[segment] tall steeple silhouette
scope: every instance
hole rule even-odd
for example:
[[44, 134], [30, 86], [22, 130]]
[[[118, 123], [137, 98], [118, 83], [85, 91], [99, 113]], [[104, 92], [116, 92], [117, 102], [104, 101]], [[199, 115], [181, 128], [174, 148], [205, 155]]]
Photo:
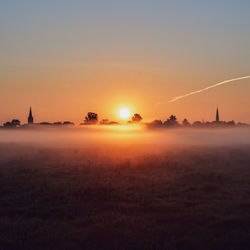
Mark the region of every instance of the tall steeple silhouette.
[[30, 106], [30, 110], [28, 120], [28, 124], [33, 124], [34, 121], [32, 113], [32, 109]]
[[219, 116], [219, 111], [217, 106], [216, 115], [216, 122], [219, 122], [220, 121]]

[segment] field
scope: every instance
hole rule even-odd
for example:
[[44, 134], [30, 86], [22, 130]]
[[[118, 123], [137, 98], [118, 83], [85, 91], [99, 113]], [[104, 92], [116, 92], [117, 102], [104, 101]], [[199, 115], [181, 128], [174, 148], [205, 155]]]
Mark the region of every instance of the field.
[[[154, 145], [132, 144], [118, 143], [103, 145], [82, 146], [75, 144], [57, 146], [53, 145], [38, 144], [34, 142], [5, 142], [0, 143], [0, 241], [1, 249], [188, 249], [250, 249], [250, 144], [240, 143], [227, 145], [181, 144], [161, 146], [161, 150]], [[141, 152], [138, 148], [145, 148]]]

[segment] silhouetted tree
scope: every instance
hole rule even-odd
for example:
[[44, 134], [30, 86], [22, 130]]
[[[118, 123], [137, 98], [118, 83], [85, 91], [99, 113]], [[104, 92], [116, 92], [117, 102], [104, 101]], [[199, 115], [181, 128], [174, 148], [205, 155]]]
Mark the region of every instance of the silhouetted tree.
[[173, 122], [177, 121], [177, 118], [175, 117], [177, 116], [171, 115], [169, 119], [171, 121], [175, 121]]
[[98, 114], [97, 114], [93, 112], [88, 112], [87, 116], [85, 117], [84, 124], [96, 124], [98, 121]]
[[177, 121], [177, 120], [176, 116], [172, 115], [164, 122], [164, 125], [171, 127], [175, 127], [179, 125]]
[[132, 122], [134, 123], [138, 123], [139, 122], [143, 119], [141, 115], [137, 113], [135, 113], [132, 118]]
[[11, 122], [7, 121], [9, 122], [4, 123], [3, 126], [6, 127], [11, 127]]
[[156, 120], [152, 121], [152, 122], [147, 124], [148, 126], [153, 128], [162, 127], [163, 124], [161, 120]]
[[20, 121], [16, 119], [13, 119], [11, 123], [13, 125], [11, 126], [18, 127], [20, 126]]
[[229, 126], [235, 126], [235, 123], [233, 119], [232, 121], [228, 121], [227, 124]]
[[21, 124], [19, 120], [15, 119], [14, 119], [10, 122], [8, 122], [4, 123], [4, 127], [11, 127], [15, 128], [16, 127], [20, 127]]
[[204, 124], [200, 121], [195, 121], [192, 125], [192, 126], [197, 127], [202, 127], [203, 125]]
[[182, 123], [183, 126], [187, 127], [191, 126], [191, 125], [186, 118], [185, 118]]

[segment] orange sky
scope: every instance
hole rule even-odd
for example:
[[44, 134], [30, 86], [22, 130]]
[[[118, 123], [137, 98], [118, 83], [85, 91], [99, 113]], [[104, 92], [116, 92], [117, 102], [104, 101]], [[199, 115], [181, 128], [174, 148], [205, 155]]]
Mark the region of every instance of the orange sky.
[[[175, 114], [181, 120], [186, 117], [192, 121], [198, 119], [210, 120], [214, 119], [216, 106], [218, 105], [221, 113], [221, 118], [227, 120], [233, 119], [249, 122], [249, 86], [250, 80], [245, 80], [238, 83], [219, 87], [197, 95], [191, 96], [173, 103], [167, 102], [174, 96], [186, 93], [192, 90], [207, 86], [214, 83], [219, 80], [225, 80], [226, 76], [211, 77], [204, 74], [199, 75], [191, 74], [191, 72], [184, 72], [180, 75], [172, 71], [154, 68], [147, 65], [114, 66], [106, 64], [105, 66], [96, 65], [85, 67], [80, 66], [76, 68], [70, 67], [44, 69], [32, 67], [32, 72], [26, 75], [26, 70], [16, 71], [15, 76], [6, 76], [5, 81], [11, 83], [3, 88], [1, 103], [1, 114], [2, 121], [14, 118], [18, 118], [25, 122], [27, 116], [29, 105], [32, 105], [34, 116], [37, 121], [54, 121], [71, 120], [77, 123], [83, 120], [85, 114], [89, 111], [97, 112], [101, 118], [108, 118], [114, 120], [119, 120], [118, 113], [119, 109], [123, 107], [127, 107], [133, 112], [139, 112], [147, 122], [154, 119], [165, 119], [171, 114]], [[19, 83], [14, 86], [10, 84], [14, 82]]]
[[214, 0], [209, 3], [189, 4], [146, 0], [142, 6], [137, 0], [133, 5], [119, 1], [108, 1], [105, 6], [95, 1], [86, 1], [85, 5], [74, 0], [70, 3], [60, 2], [60, 12], [55, 3], [49, 5], [48, 1], [20, 5], [18, 1], [13, 5], [6, 3], [0, 5], [1, 24], [0, 29], [3, 38], [0, 45], [1, 56], [0, 61], [0, 123], [16, 118], [26, 123], [29, 106], [33, 108], [34, 117], [36, 122], [47, 121], [51, 122], [69, 120], [80, 123], [88, 111], [97, 112], [101, 119], [106, 118], [119, 121], [118, 108], [127, 107], [134, 113], [140, 113], [146, 122], [157, 118], [164, 120], [171, 114], [175, 114], [180, 121], [186, 117], [191, 121], [198, 120], [214, 120], [217, 104], [219, 107], [222, 120], [232, 120], [250, 122], [250, 79], [220, 87], [171, 103], [167, 102], [172, 98], [210, 85], [223, 80], [249, 75], [250, 55], [249, 14], [246, 10], [249, 4], [228, 4], [224, 7]]

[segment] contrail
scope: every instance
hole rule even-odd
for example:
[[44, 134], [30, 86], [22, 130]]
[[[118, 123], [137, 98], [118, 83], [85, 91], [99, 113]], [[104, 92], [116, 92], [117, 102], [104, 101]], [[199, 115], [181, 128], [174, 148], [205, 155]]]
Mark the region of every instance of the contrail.
[[232, 82], [236, 81], [250, 78], [250, 76], [243, 76], [245, 77], [240, 77], [228, 80], [223, 81], [207, 87], [196, 91], [193, 91], [184, 95], [179, 96], [175, 97], [168, 102], [174, 102], [178, 100], [195, 94], [203, 92], [212, 88]]

